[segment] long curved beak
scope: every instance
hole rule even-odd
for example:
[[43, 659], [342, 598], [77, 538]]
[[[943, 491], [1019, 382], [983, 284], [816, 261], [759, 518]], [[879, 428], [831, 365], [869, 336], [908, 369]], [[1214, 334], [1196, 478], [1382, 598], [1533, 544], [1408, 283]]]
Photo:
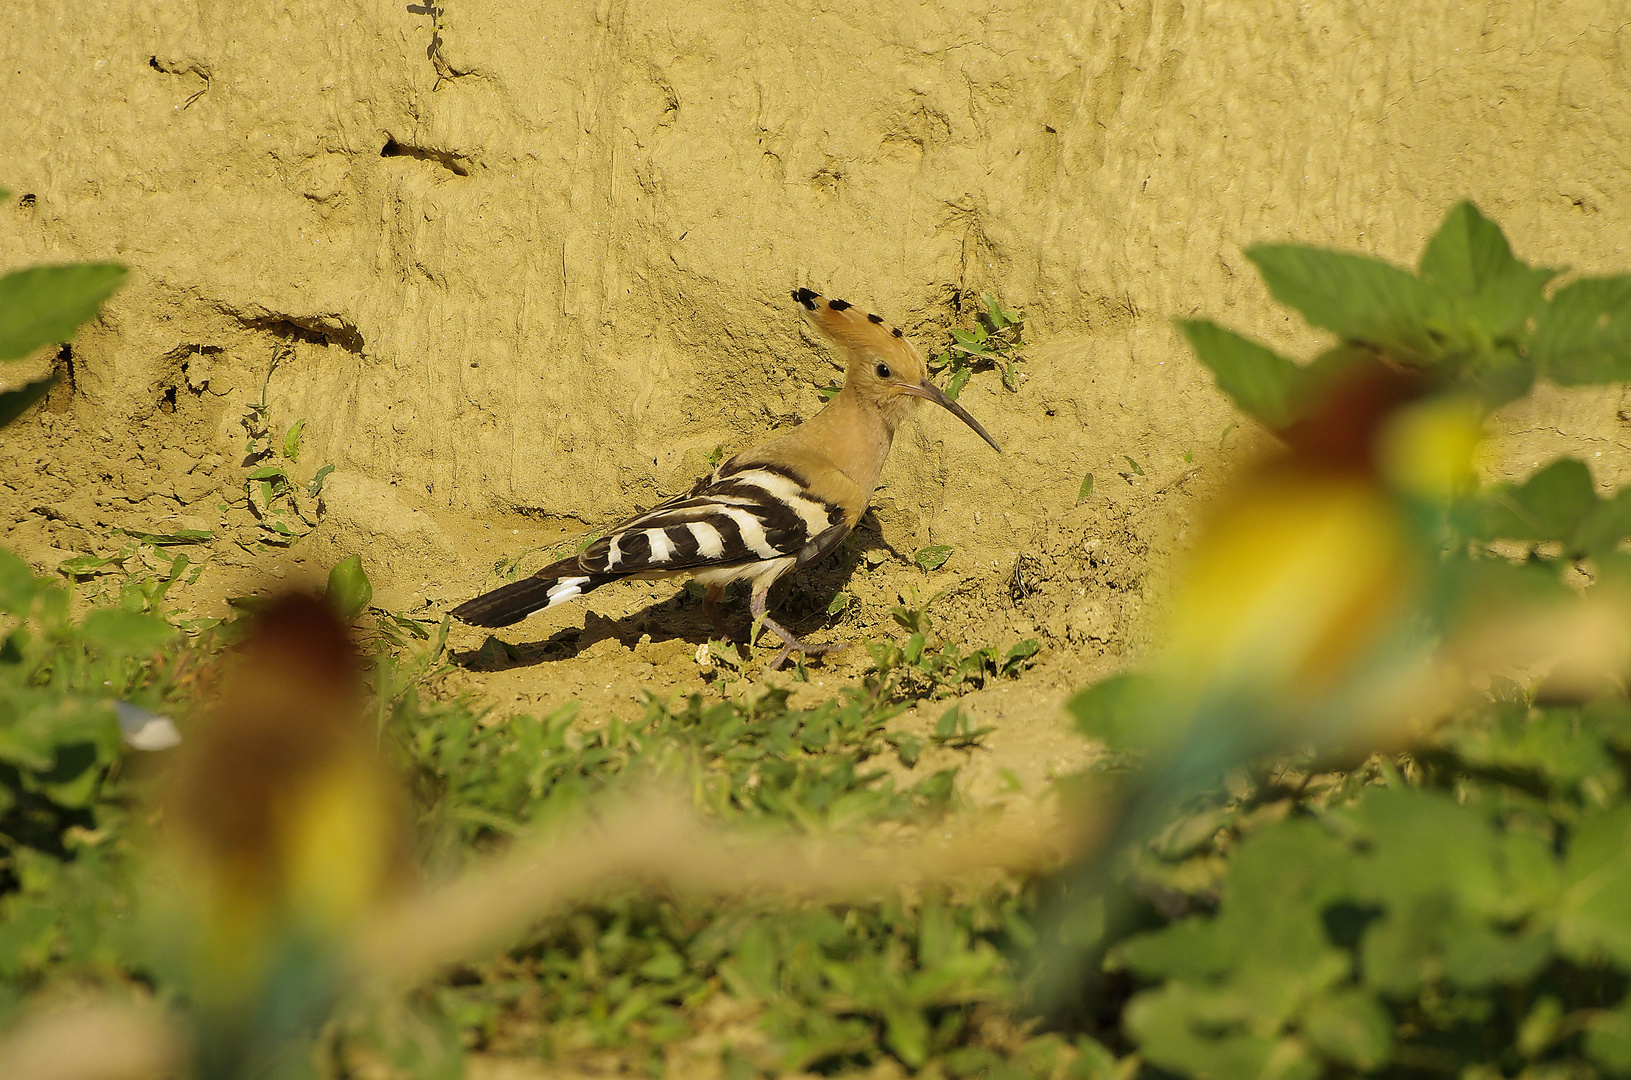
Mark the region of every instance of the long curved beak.
[[925, 381], [919, 384], [897, 383], [893, 384], [903, 393], [932, 402], [946, 409], [965, 423], [996, 451], [1000, 453], [1001, 448], [977, 420], [973, 418], [964, 408], [949, 398], [937, 386]]

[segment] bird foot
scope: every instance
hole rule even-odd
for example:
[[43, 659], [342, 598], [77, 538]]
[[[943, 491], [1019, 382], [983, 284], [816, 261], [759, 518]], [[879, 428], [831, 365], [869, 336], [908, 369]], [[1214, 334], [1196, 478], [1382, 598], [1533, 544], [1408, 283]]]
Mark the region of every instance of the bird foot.
[[806, 657], [815, 656], [843, 648], [848, 642], [836, 642], [821, 644], [811, 644], [804, 641], [767, 617], [762, 617], [763, 627], [777, 635], [785, 643], [768, 665], [769, 670], [779, 670], [792, 654], [796, 652]]
[[809, 644], [800, 641], [796, 641], [785, 645], [771, 661], [768, 666], [770, 670], [779, 670], [791, 655], [796, 652], [806, 657], [821, 655], [828, 652], [839, 650], [846, 646], [848, 642], [837, 642], [822, 644]]

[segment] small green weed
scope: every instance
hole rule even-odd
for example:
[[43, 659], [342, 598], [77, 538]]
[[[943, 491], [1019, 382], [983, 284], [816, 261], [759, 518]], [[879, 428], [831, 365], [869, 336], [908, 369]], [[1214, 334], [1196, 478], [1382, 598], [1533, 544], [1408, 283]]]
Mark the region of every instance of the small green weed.
[[1010, 391], [1018, 391], [1020, 375], [1018, 365], [1024, 359], [1016, 352], [1022, 343], [1023, 315], [1005, 309], [994, 296], [987, 294], [982, 297], [984, 310], [977, 314], [975, 325], [969, 328], [951, 328], [952, 343], [928, 363], [932, 374], [949, 373], [944, 392], [954, 401], [975, 371], [986, 369], [999, 370], [1003, 385]]
[[948, 545], [931, 545], [918, 549], [913, 556], [913, 561], [921, 568], [930, 572], [940, 569], [949, 559], [953, 551], [952, 547]]
[[240, 422], [246, 434], [244, 463], [250, 469], [245, 478], [245, 496], [248, 507], [259, 523], [261, 531], [259, 542], [264, 545], [286, 547], [317, 525], [317, 504], [324, 482], [335, 466], [326, 464], [318, 470], [310, 481], [302, 485], [291, 475], [285, 461], [291, 466], [298, 461], [306, 420], [300, 418], [279, 436], [271, 418], [267, 395], [272, 376], [280, 362], [292, 354], [293, 343], [286, 342], [275, 354], [264, 381], [260, 400], [249, 405]]
[[1023, 640], [1001, 652], [994, 646], [981, 647], [965, 654], [953, 643], [937, 639], [927, 608], [943, 594], [935, 594], [918, 607], [898, 606], [890, 612], [895, 622], [910, 633], [904, 643], [891, 640], [866, 643], [873, 660], [873, 678], [877, 679], [885, 695], [899, 700], [938, 699], [985, 685], [990, 678], [1013, 678], [1026, 668], [1040, 648], [1034, 639]]

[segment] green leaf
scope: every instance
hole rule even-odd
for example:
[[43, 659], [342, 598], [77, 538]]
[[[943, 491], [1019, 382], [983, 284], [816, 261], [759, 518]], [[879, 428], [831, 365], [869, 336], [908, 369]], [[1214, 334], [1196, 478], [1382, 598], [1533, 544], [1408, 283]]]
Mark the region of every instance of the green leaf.
[[1040, 650], [1040, 643], [1035, 639], [1024, 639], [1011, 646], [1003, 655], [1003, 660], [1001, 667], [1005, 673], [1011, 669], [1017, 664], [1037, 654]]
[[982, 297], [987, 316], [994, 328], [999, 329], [1015, 324], [1017, 320], [1004, 311], [995, 296], [986, 293]]
[[116, 530], [141, 541], [158, 546], [169, 546], [191, 544], [206, 542], [213, 538], [213, 532], [206, 530], [184, 529], [166, 533], [149, 533], [120, 528]]
[[283, 442], [282, 451], [284, 458], [293, 461], [298, 461], [301, 437], [306, 423], [306, 419], [299, 419], [286, 432]]
[[1386, 1062], [1392, 1049], [1395, 1025], [1391, 1016], [1371, 994], [1359, 989], [1340, 990], [1314, 1000], [1300, 1021], [1303, 1033], [1321, 1054], [1338, 1064], [1350, 1066], [1361, 1072], [1371, 1072]]
[[1582, 462], [1568, 457], [1553, 462], [1520, 485], [1502, 485], [1487, 494], [1479, 525], [1485, 536], [1535, 541], [1563, 540], [1575, 535], [1589, 517], [1596, 518], [1599, 502], [1589, 468]]
[[341, 617], [349, 621], [358, 617], [367, 607], [373, 596], [371, 583], [361, 563], [360, 555], [354, 554], [334, 566], [329, 575], [325, 595]]
[[953, 373], [946, 388], [947, 397], [953, 401], [957, 400], [958, 395], [968, 382], [972, 373], [971, 369], [965, 366], [956, 369]]
[[1275, 300], [1300, 312], [1311, 325], [1332, 331], [1345, 341], [1363, 343], [1432, 360], [1441, 355], [1441, 345], [1427, 327], [1443, 321], [1444, 307], [1436, 291], [1409, 272], [1387, 263], [1355, 254], [1291, 245], [1257, 245], [1245, 251], [1261, 272]]
[[45, 397], [55, 381], [55, 375], [39, 380], [33, 381], [17, 389], [0, 392], [0, 427], [7, 426], [22, 415], [30, 408]]
[[1462, 202], [1452, 210], [1425, 250], [1420, 265], [1421, 278], [1447, 295], [1453, 307], [1490, 337], [1502, 336], [1521, 326], [1542, 302], [1544, 284], [1556, 274], [1550, 269], [1533, 269], [1515, 258], [1500, 228], [1481, 214], [1471, 202]]
[[1631, 534], [1631, 488], [1623, 488], [1611, 498], [1600, 502], [1580, 522], [1569, 544], [1571, 551], [1587, 554], [1601, 555], [1613, 550], [1621, 539]]
[[61, 573], [77, 578], [91, 575], [111, 565], [122, 566], [125, 558], [119, 555], [105, 557], [83, 554], [63, 561], [58, 568]]
[[1539, 315], [1531, 350], [1539, 371], [1563, 386], [1631, 380], [1631, 274], [1612, 277], [1581, 279], [1561, 288]]
[[840, 591], [835, 593], [826, 610], [827, 616], [835, 616], [843, 612], [851, 600], [850, 594]]
[[320, 494], [323, 484], [327, 477], [336, 467], [332, 464], [324, 464], [317, 472], [307, 487], [308, 494], [314, 498]]
[[247, 480], [260, 481], [275, 479], [288, 480], [288, 475], [280, 466], [272, 465], [265, 465], [252, 470], [247, 476]]
[[103, 649], [130, 655], [137, 655], [155, 651], [172, 641], [178, 632], [159, 617], [113, 608], [103, 608], [91, 612], [83, 622], [82, 633], [88, 642]]
[[1076, 501], [1078, 504], [1085, 500], [1092, 493], [1094, 482], [1094, 475], [1091, 473], [1087, 473], [1079, 489], [1078, 496]]
[[1123, 1011], [1123, 1022], [1147, 1061], [1161, 1069], [1198, 1080], [1315, 1080], [1320, 1066], [1297, 1040], [1258, 1034], [1248, 1022], [1253, 1019], [1227, 991], [1212, 991], [1175, 982], [1134, 996]]
[[1469, 296], [1477, 295], [1490, 283], [1522, 266], [1513, 256], [1508, 243], [1498, 226], [1483, 216], [1471, 202], [1463, 201], [1453, 208], [1425, 249], [1420, 262], [1420, 275], [1423, 280], [1447, 290]]
[[23, 560], [0, 547], [0, 611], [16, 615], [26, 615], [41, 587], [41, 583]]
[[1294, 400], [1300, 377], [1300, 370], [1296, 364], [1270, 350], [1207, 320], [1179, 320], [1178, 326], [1203, 364], [1213, 372], [1218, 386], [1240, 409], [1272, 430], [1283, 430], [1295, 419]]
[[930, 1031], [927, 1020], [921, 1010], [909, 1007], [897, 1006], [885, 1010], [885, 1039], [887, 1044], [907, 1066], [917, 1069], [927, 1061]]
[[1112, 750], [1151, 749], [1170, 745], [1178, 734], [1168, 720], [1174, 719], [1171, 712], [1160, 708], [1163, 685], [1155, 677], [1138, 673], [1123, 673], [1104, 680], [1078, 693], [1067, 705], [1078, 730], [1085, 735], [1105, 742]]
[[70, 340], [80, 324], [95, 318], [103, 301], [124, 281], [128, 271], [124, 266], [112, 263], [84, 263], [30, 268], [0, 277], [0, 361], [24, 357], [43, 345]]
[[937, 570], [947, 562], [954, 549], [948, 545], [929, 545], [917, 550], [914, 554], [914, 561], [922, 568], [927, 571]]
[[1124, 455], [1124, 458], [1133, 472], [1140, 476], [1144, 476], [1145, 473], [1141, 466], [1130, 456]]
[[1631, 1075], [1631, 996], [1627, 996], [1614, 1011], [1601, 1011], [1591, 1018], [1584, 1042], [1584, 1048], [1586, 1055], [1607, 1069], [1611, 1075]]
[[1631, 966], [1631, 920], [1625, 916], [1631, 909], [1631, 805], [1622, 804], [1609, 813], [1580, 825], [1571, 842], [1564, 861], [1565, 888], [1556, 930], [1560, 951], [1585, 963], [1606, 955], [1622, 968]]

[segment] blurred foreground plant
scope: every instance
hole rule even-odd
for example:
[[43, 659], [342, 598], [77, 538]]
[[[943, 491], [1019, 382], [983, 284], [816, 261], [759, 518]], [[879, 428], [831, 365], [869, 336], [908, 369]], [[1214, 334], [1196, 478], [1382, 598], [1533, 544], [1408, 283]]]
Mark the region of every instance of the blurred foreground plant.
[[[82, 1015], [35, 1014], [0, 1042], [11, 1076], [140, 1076], [177, 1065], [201, 1078], [308, 1076], [347, 1039], [362, 1039], [422, 1074], [457, 1064], [457, 1042], [427, 1030], [437, 1008], [397, 1008], [403, 992], [513, 942], [542, 918], [573, 917], [538, 940], [566, 942], [561, 957], [533, 945], [538, 987], [563, 991], [569, 1004], [548, 1014], [563, 1046], [660, 1023], [655, 1038], [689, 1030], [668, 1002], [676, 986], [718, 985], [686, 974], [691, 964], [734, 968], [731, 995], [770, 994], [779, 967], [799, 992], [766, 1014], [771, 1049], [755, 1057], [771, 1064], [890, 1052], [906, 1063], [973, 1049], [966, 1021], [978, 1004], [1008, 991], [994, 940], [1017, 897], [937, 920], [885, 900], [903, 884], [933, 887], [999, 866], [1029, 866], [1058, 857], [1032, 820], [969, 831], [955, 823], [892, 843], [835, 832], [838, 827], [937, 820], [952, 794], [949, 769], [906, 786], [867, 762], [908, 756], [883, 725], [897, 709], [872, 686], [809, 709], [789, 709], [785, 690], [733, 702], [650, 703], [642, 723], [574, 732], [564, 717], [487, 728], [459, 704], [419, 708], [415, 683], [387, 653], [378, 659], [374, 707], [366, 705], [361, 670], [334, 607], [358, 608], [367, 590], [358, 570], [341, 566], [331, 578], [328, 602], [292, 597], [257, 605], [225, 661], [163, 783], [143, 919], [131, 920], [124, 843], [119, 882], [98, 875], [94, 857], [64, 862], [88, 899], [120, 907], [82, 930], [113, 968], [137, 975]], [[683, 935], [686, 963], [617, 943], [658, 929], [647, 922], [608, 928], [601, 963], [632, 965], [608, 987], [582, 982], [573, 946], [583, 922], [617, 910], [658, 911], [678, 903], [707, 914]], [[433, 867], [452, 876], [431, 888], [407, 889], [405, 810], [379, 752], [393, 730], [407, 740]], [[464, 1026], [484, 995], [446, 986], [437, 996]], [[51, 1045], [95, 1038], [110, 1033], [93, 1057], [54, 1060]], [[717, 906], [718, 895], [766, 897], [758, 913], [735, 915]], [[657, 888], [662, 901], [618, 901], [636, 888]], [[147, 998], [150, 985], [167, 1010], [113, 1003]], [[619, 780], [637, 780], [641, 799], [618, 799]], [[864, 900], [850, 916], [818, 905]], [[614, 1003], [611, 1023], [589, 1023]]]
[[[115, 263], [82, 263], [27, 268], [0, 277], [0, 362], [23, 359], [43, 346], [68, 341], [80, 325], [96, 317], [102, 303], [127, 277], [127, 268]], [[52, 375], [0, 393], [0, 427], [6, 426], [46, 395], [56, 378]], [[0, 187], [0, 202], [8, 198], [11, 193]]]
[[163, 947], [154, 962], [186, 995], [198, 1024], [197, 1074], [204, 1080], [303, 1074], [306, 1062], [286, 1060], [323, 1019], [341, 976], [341, 949], [407, 879], [406, 807], [364, 721], [360, 665], [336, 612], [320, 600], [294, 595], [275, 601], [256, 617], [256, 626], [231, 658], [217, 701], [192, 732], [170, 774], [155, 885]]
[[[1148, 671], [1115, 677], [1086, 690], [1071, 703], [1081, 729], [1108, 742], [1128, 767], [1113, 801], [1115, 826], [1108, 843], [1060, 879], [1038, 955], [1042, 1005], [1059, 1013], [1088, 1005], [1103, 992], [1103, 950], [1138, 924], [1142, 902], [1115, 878], [1184, 801], [1215, 788], [1225, 773], [1285, 749], [1306, 754], [1305, 776], [1378, 749], [1421, 745], [1439, 723], [1479, 700], [1476, 679], [1495, 671], [1549, 669], [1543, 699], [1617, 701], [1631, 640], [1624, 537], [1631, 533], [1631, 501], [1599, 498], [1584, 464], [1560, 461], [1518, 486], [1478, 487], [1473, 462], [1485, 416], [1544, 377], [1565, 385], [1631, 378], [1631, 277], [1579, 279], [1546, 296], [1552, 272], [1519, 262], [1496, 226], [1463, 202], [1427, 246], [1417, 274], [1356, 255], [1272, 244], [1247, 250], [1276, 296], [1340, 342], [1303, 366], [1205, 320], [1180, 326], [1235, 403], [1278, 435], [1287, 450], [1245, 467], [1211, 513], [1175, 583], [1160, 657]], [[1512, 926], [1558, 922], [1533, 892], [1570, 879], [1554, 853], [1516, 837], [1527, 829], [1490, 806], [1468, 814], [1440, 795], [1356, 791], [1318, 826], [1300, 801], [1270, 849], [1243, 846], [1230, 866], [1217, 921], [1190, 915], [1159, 937], [1119, 948], [1111, 965], [1163, 986], [1132, 999], [1124, 1031], [1159, 1067], [1199, 1078], [1292, 1077], [1429, 1062], [1392, 1049], [1444, 1024], [1411, 1011], [1440, 1009], [1446, 986], [1521, 982], [1539, 971], [1554, 947]], [[1483, 956], [1484, 975], [1472, 975], [1440, 950], [1452, 941]], [[1604, 938], [1555, 939], [1561, 956], [1600, 956]], [[1454, 1072], [1481, 1057], [1450, 1050], [1429, 1071]], [[1621, 858], [1625, 841], [1607, 825], [1598, 862]], [[1496, 556], [1499, 540], [1532, 545], [1522, 562]], [[1597, 583], [1583, 595], [1564, 585], [1564, 575]], [[1441, 783], [1466, 791], [1458, 766]], [[1631, 935], [1631, 894], [1619, 932]]]

